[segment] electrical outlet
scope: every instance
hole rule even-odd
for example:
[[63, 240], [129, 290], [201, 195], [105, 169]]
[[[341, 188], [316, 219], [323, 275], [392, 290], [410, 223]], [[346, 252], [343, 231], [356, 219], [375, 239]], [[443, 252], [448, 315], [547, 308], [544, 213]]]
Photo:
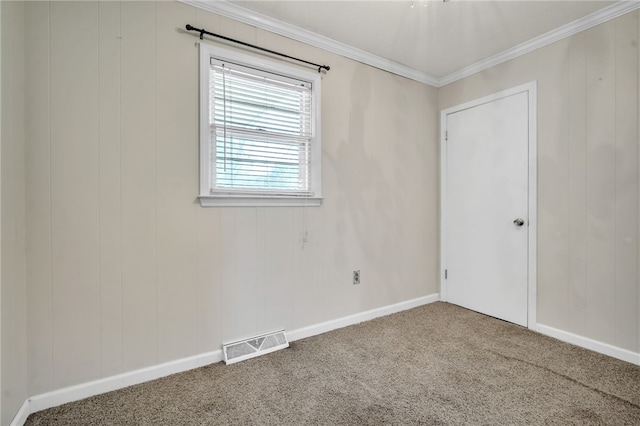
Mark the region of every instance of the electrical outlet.
[[353, 273], [353, 284], [355, 285], [360, 284], [360, 270], [354, 270]]

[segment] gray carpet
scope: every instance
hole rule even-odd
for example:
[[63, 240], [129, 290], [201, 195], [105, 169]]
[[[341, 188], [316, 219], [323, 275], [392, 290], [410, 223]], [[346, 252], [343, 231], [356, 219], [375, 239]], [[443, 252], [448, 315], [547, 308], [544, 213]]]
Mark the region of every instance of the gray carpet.
[[448, 304], [439, 302], [292, 343], [291, 348], [229, 366], [220, 363], [36, 413], [28, 417], [27, 425], [229, 425], [362, 425], [407, 424], [438, 425], [483, 424], [640, 425], [640, 367], [554, 340], [511, 324]]

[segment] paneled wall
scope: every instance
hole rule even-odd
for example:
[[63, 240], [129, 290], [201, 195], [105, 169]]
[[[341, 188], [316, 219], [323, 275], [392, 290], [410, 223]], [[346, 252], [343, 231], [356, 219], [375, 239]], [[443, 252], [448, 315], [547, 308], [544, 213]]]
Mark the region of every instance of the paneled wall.
[[[25, 3], [27, 140], [26, 145], [28, 312], [28, 395], [32, 395], [220, 348], [222, 342], [280, 327], [290, 330], [438, 292], [438, 209], [437, 90], [388, 73], [179, 3], [163, 2], [29, 2]], [[322, 80], [323, 189], [325, 200], [320, 208], [201, 208], [198, 202], [198, 37], [181, 30], [187, 23], [246, 41], [332, 66]], [[362, 285], [350, 284], [353, 269], [361, 269]]]
[[25, 225], [25, 205], [24, 92], [24, 39], [22, 29], [24, 18], [24, 9], [22, 3], [0, 2], [0, 62], [2, 66], [0, 84], [0, 224], [0, 310], [1, 314], [0, 371], [1, 375], [0, 412], [0, 424], [8, 424], [28, 396], [27, 389], [27, 372], [26, 351], [27, 347]]
[[638, 276], [639, 258], [638, 242], [640, 217], [639, 212], [638, 107], [639, 93], [638, 14], [637, 10], [503, 64], [439, 89], [439, 110], [533, 80], [538, 81], [538, 323], [557, 328], [636, 352], [640, 351], [640, 296]]

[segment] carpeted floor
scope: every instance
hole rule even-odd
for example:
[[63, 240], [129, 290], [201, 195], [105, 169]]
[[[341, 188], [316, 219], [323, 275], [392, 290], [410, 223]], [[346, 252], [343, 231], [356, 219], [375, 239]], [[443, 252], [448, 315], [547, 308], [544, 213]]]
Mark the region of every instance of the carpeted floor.
[[640, 367], [557, 341], [508, 323], [445, 303], [439, 302], [292, 343], [291, 348], [229, 366], [220, 363], [32, 414], [26, 424], [31, 425], [367, 425], [400, 424], [443, 425], [477, 424], [640, 425]]

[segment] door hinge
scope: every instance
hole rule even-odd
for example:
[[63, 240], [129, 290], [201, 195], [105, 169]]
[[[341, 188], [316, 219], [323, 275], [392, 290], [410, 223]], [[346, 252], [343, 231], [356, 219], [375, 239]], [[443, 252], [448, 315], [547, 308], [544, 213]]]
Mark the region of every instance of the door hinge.
[[445, 131], [445, 141], [448, 141], [448, 131]]
[[444, 278], [447, 279], [448, 277], [448, 271], [449, 270], [445, 269]]

